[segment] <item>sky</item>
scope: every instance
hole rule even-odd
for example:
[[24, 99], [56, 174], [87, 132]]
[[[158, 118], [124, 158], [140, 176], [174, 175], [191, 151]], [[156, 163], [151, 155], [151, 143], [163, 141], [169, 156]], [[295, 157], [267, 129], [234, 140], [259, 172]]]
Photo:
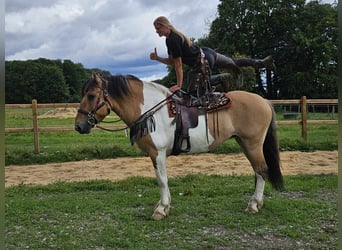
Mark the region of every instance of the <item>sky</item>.
[[162, 15], [167, 17], [174, 26], [188, 36], [198, 39], [209, 33], [210, 24], [216, 17], [218, 0], [166, 0], [162, 1], [150, 0], [71, 0], [36, 0], [32, 1], [22, 0], [7, 0], [5, 4], [5, 60], [24, 60], [41, 58], [71, 60], [75, 63], [80, 63], [87, 68], [98, 68], [110, 71], [113, 74], [132, 74], [147, 80], [159, 79], [167, 74], [166, 65], [150, 60], [149, 55], [156, 47], [160, 56], [167, 57], [165, 42], [165, 37], [158, 37], [152, 24], [155, 18]]
[[[5, 5], [5, 60], [24, 60], [40, 58], [70, 60], [76, 63], [80, 63], [87, 68], [97, 68], [109, 71], [113, 74], [133, 74], [145, 80], [151, 80], [160, 79], [168, 73], [165, 65], [149, 59], [149, 55], [156, 47], [159, 56], [167, 57], [167, 52], [165, 44], [165, 37], [159, 37], [156, 33], [152, 23], [157, 16], [166, 16], [175, 27], [189, 37], [199, 39], [209, 33], [210, 24], [217, 16], [217, 7], [220, 0], [165, 0], [161, 1], [151, 0], [38, 0], [31, 1], [22, 0], [6, 0]], [[333, 0], [326, 0], [322, 2], [333, 2]]]

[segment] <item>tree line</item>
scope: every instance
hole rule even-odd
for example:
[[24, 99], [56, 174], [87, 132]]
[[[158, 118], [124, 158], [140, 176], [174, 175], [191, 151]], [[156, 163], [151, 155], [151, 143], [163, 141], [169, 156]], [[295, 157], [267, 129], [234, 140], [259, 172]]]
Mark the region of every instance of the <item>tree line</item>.
[[337, 98], [337, 79], [338, 17], [337, 5], [323, 4], [319, 1], [291, 0], [286, 1], [272, 0], [255, 1], [251, 0], [238, 1], [232, 0], [221, 0], [218, 9], [218, 17], [212, 22], [209, 35], [201, 40], [201, 44], [215, 48], [221, 52], [229, 53], [234, 52], [256, 58], [262, 58], [268, 55], [273, 55], [277, 68], [273, 75], [266, 75], [264, 81], [260, 74], [256, 74], [256, 80], [252, 82], [252, 90], [268, 98], [275, 99], [293, 99], [304, 95], [310, 98]]
[[[337, 98], [337, 79], [338, 17], [337, 2], [333, 4], [323, 4], [319, 1], [291, 0], [286, 1], [274, 0], [246, 0], [242, 1], [230, 0], [220, 0], [217, 16], [211, 24], [209, 34], [199, 39], [196, 43], [201, 46], [206, 46], [214, 49], [218, 52], [233, 57], [240, 57], [263, 58], [271, 54], [277, 67], [276, 72], [255, 71], [251, 68], [242, 68], [244, 75], [244, 90], [255, 92], [269, 99], [294, 99], [305, 95], [309, 98]], [[169, 66], [169, 75], [162, 81], [167, 82], [176, 81], [174, 69]]]
[[[40, 59], [21, 61], [5, 61], [5, 100], [7, 104], [12, 103], [31, 103], [32, 99], [36, 99], [40, 103], [56, 103], [79, 102], [81, 99], [81, 88], [85, 81], [89, 79], [92, 71], [100, 71], [100, 69], [88, 69], [79, 63], [75, 63], [70, 60], [53, 60], [42, 58], [38, 58]], [[110, 73], [106, 71], [102, 71], [106, 74]]]
[[[254, 68], [244, 68], [244, 90], [255, 92], [269, 99], [292, 99], [299, 98], [304, 95], [310, 98], [337, 98], [337, 68], [338, 60], [337, 56], [338, 40], [337, 22], [338, 18], [337, 4], [323, 4], [319, 1], [291, 0], [286, 1], [274, 0], [264, 0], [260, 1], [250, 0], [239, 1], [233, 0], [221, 0], [218, 6], [217, 18], [210, 24], [210, 33], [194, 42], [199, 45], [213, 48], [219, 52], [234, 57], [240, 57], [263, 58], [269, 55], [273, 55], [277, 68], [275, 72], [258, 71], [254, 72]], [[75, 63], [70, 60], [52, 60], [41, 58], [34, 60], [5, 62], [6, 103], [30, 103], [33, 98], [37, 99], [39, 103], [79, 102], [81, 98], [80, 94], [81, 86], [91, 75], [91, 71], [100, 69], [85, 69], [81, 63]], [[157, 81], [167, 86], [172, 82], [176, 81], [173, 67], [168, 67], [169, 74], [164, 78]], [[110, 72], [102, 71], [106, 74]]]

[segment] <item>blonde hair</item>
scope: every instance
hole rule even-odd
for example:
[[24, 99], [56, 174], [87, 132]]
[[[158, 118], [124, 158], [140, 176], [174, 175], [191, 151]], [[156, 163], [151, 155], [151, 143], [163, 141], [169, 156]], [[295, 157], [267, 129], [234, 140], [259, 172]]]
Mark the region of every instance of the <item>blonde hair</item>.
[[162, 26], [167, 27], [173, 32], [177, 34], [181, 37], [183, 42], [185, 41], [190, 47], [192, 44], [191, 40], [186, 36], [175, 28], [169, 21], [165, 16], [159, 16], [159, 17], [155, 19], [153, 23], [154, 25], [158, 24]]

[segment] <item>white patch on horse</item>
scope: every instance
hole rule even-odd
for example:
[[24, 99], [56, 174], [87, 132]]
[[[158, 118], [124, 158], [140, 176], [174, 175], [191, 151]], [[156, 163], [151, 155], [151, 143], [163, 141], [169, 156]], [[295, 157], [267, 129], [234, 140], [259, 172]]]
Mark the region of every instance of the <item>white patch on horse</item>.
[[[171, 124], [174, 119], [169, 117], [168, 112], [167, 105], [163, 105], [154, 115], [155, 122], [156, 128], [156, 132], [150, 133], [151, 139], [152, 137], [153, 142], [157, 148], [162, 147], [165, 145], [169, 145], [170, 150], [171, 150], [173, 143], [175, 126], [165, 126], [165, 124]], [[142, 113], [146, 112], [152, 107], [158, 104], [160, 101], [165, 100], [165, 94], [169, 92], [167, 88], [160, 85], [157, 85], [151, 82], [144, 82], [143, 89], [144, 102], [141, 107]], [[162, 91], [156, 91], [156, 88], [160, 90]]]
[[199, 118], [198, 126], [196, 128], [190, 129], [189, 130], [190, 139], [191, 147], [191, 151], [188, 153], [195, 153], [208, 152], [209, 148], [209, 146], [214, 140], [214, 139], [209, 132], [207, 127], [206, 124], [206, 115], [200, 115]]

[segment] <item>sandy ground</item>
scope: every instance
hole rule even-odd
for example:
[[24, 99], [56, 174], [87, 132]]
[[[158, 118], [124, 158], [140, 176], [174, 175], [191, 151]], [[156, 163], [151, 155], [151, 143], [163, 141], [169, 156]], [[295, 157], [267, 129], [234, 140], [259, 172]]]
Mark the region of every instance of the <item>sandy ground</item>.
[[[11, 165], [5, 167], [5, 187], [22, 184], [36, 185], [40, 184], [44, 185], [58, 181], [78, 181], [98, 179], [107, 179], [113, 181], [122, 180], [131, 176], [155, 177], [153, 165], [148, 157], [128, 158], [119, 158], [104, 160], [95, 160], [35, 165], [19, 166]], [[207, 153], [198, 155], [187, 155], [173, 156], [168, 158], [168, 177], [184, 176], [188, 174], [195, 173], [229, 175], [253, 174], [253, 171], [249, 163], [243, 154], [235, 154], [221, 155]], [[284, 175], [304, 174], [338, 174], [338, 151], [318, 151], [306, 153], [295, 151], [289, 152], [281, 152], [282, 171]]]
[[[154, 170], [151, 162], [148, 157], [140, 157], [136, 158], [125, 157], [116, 159], [83, 161], [37, 165], [17, 166], [11, 165], [5, 167], [5, 187], [22, 184], [35, 185], [41, 184], [44, 185], [58, 181], [79, 181], [99, 179], [105, 179], [113, 181], [122, 180], [132, 176], [155, 177]], [[253, 174], [252, 168], [243, 154], [230, 154], [226, 155], [208, 154], [201, 154], [197, 155], [187, 155], [173, 156], [168, 158], [168, 177], [184, 176], [188, 174], [195, 173], [227, 175], [238, 174]], [[338, 157], [338, 151], [319, 151], [307, 153], [295, 151], [290, 152], [281, 152], [282, 171], [284, 175], [303, 174], [338, 174], [338, 169], [337, 165]], [[78, 109], [72, 108], [58, 108], [49, 111], [39, 117], [53, 117], [58, 118], [75, 117]]]

